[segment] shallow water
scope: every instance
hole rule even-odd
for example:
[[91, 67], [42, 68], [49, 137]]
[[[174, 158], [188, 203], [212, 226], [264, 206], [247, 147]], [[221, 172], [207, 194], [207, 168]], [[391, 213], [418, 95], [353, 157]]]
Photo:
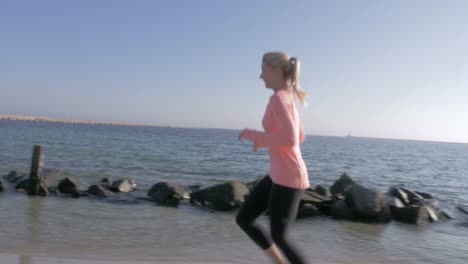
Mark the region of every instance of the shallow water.
[[[366, 186], [385, 191], [391, 186], [398, 185], [433, 194], [438, 204], [456, 219], [447, 222], [416, 226], [392, 222], [388, 224], [367, 224], [333, 220], [323, 217], [298, 220], [292, 227], [291, 234], [313, 263], [465, 263], [468, 256], [468, 217], [454, 208], [458, 205], [468, 206], [468, 144], [458, 144], [376, 139], [308, 136], [302, 148], [309, 171], [311, 183], [332, 185], [341, 172], [347, 172], [357, 181]], [[268, 263], [268, 259], [260, 251], [234, 223], [235, 212], [217, 212], [185, 204], [178, 208], [162, 207], [143, 201], [132, 203], [86, 198], [75, 199], [59, 197], [33, 198], [8, 190], [0, 195], [0, 252], [24, 256], [48, 257], [81, 258], [105, 260], [177, 262], [182, 261], [249, 263]], [[41, 144], [45, 151], [44, 167], [58, 169], [62, 176], [73, 176], [92, 184], [104, 177], [118, 178], [125, 177], [135, 178], [139, 189], [129, 197], [145, 197], [147, 188], [160, 181], [169, 181], [177, 183], [207, 185], [230, 179], [250, 180], [269, 171], [267, 151], [252, 153], [249, 143], [237, 140], [238, 130], [192, 129], [64, 124], [0, 121], [0, 174], [5, 174], [14, 169], [28, 171], [33, 145]], [[267, 217], [260, 220], [267, 225]]]

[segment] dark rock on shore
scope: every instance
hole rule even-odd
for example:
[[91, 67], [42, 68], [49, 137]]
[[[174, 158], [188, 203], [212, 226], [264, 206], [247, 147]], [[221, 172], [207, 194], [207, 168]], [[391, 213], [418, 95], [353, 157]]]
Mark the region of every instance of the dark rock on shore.
[[467, 214], [468, 216], [468, 208], [460, 206], [457, 206], [456, 208], [463, 213]]
[[[408, 189], [401, 187], [402, 188], [397, 188], [397, 189], [401, 196], [402, 193], [405, 199], [407, 204], [416, 204], [421, 201], [425, 200], [425, 198], [417, 192], [414, 192]], [[401, 199], [400, 196], [399, 198]], [[432, 197], [431, 195], [430, 197]]]
[[[402, 206], [406, 206], [411, 204], [410, 200], [407, 194], [403, 189], [395, 187], [390, 187], [388, 191], [388, 196], [389, 194], [392, 198], [393, 197], [397, 198], [400, 203], [404, 205]], [[396, 203], [398, 203], [397, 201]], [[399, 207], [401, 207], [400, 205]]]
[[136, 186], [136, 184], [134, 180], [129, 178], [125, 178], [127, 179], [118, 180], [114, 182], [110, 183], [108, 188], [112, 191], [117, 192], [130, 192], [134, 190]]
[[431, 202], [432, 195], [407, 189], [402, 187], [390, 187], [388, 193], [389, 196], [395, 199], [394, 203], [390, 204], [392, 214], [395, 220], [415, 224], [422, 224], [429, 221], [432, 222], [446, 220], [451, 218], [448, 214], [435, 207]]
[[112, 183], [111, 179], [107, 178], [103, 178], [100, 182], [100, 185], [105, 188], [109, 188], [110, 187]]
[[114, 193], [106, 188], [100, 185], [93, 185], [88, 188], [87, 193], [91, 194], [91, 195], [103, 198], [104, 197], [110, 197], [114, 196]]
[[343, 199], [347, 192], [351, 190], [355, 184], [355, 183], [351, 178], [350, 176], [345, 173], [343, 173], [337, 181], [330, 187], [330, 191], [333, 196], [334, 197], [338, 199]]
[[20, 181], [15, 185], [15, 189], [18, 191], [22, 191], [27, 192], [29, 185], [29, 179], [24, 179]]
[[402, 208], [391, 206], [390, 208], [394, 219], [402, 222], [419, 225], [428, 223], [429, 217], [429, 213], [426, 207], [424, 206], [414, 206], [400, 207]]
[[321, 215], [324, 211], [328, 211], [325, 207], [330, 200], [330, 198], [322, 195], [318, 193], [312, 189], [306, 189], [301, 199], [299, 207], [298, 212], [297, 218], [301, 218], [310, 217]]
[[79, 181], [75, 179], [70, 177], [66, 177], [66, 178], [60, 181], [57, 187], [58, 191], [63, 194], [71, 194], [76, 195], [83, 191], [89, 189], [84, 184]]
[[319, 209], [322, 213], [327, 214], [330, 208], [334, 201], [331, 200], [331, 198], [322, 195], [312, 189], [306, 189], [301, 199], [301, 205], [308, 204], [314, 205], [315, 207]]
[[334, 218], [352, 221], [356, 221], [356, 217], [353, 209], [349, 207], [348, 206], [344, 200], [337, 200], [331, 207], [329, 211], [328, 214]]
[[417, 192], [414, 192], [408, 189], [402, 187], [401, 190], [402, 190], [406, 193], [408, 198], [410, 202], [410, 204], [415, 204], [421, 201], [425, 200], [426, 199]]
[[6, 175], [3, 176], [4, 179], [11, 183], [17, 183], [22, 180], [27, 179], [25, 178], [30, 176], [29, 175], [25, 173], [21, 173], [15, 170], [12, 171]]
[[324, 196], [320, 194], [314, 190], [310, 189], [306, 189], [301, 199], [301, 202], [306, 203], [310, 203], [316, 205], [318, 205], [326, 201], [332, 200], [328, 197]]
[[300, 205], [298, 209], [297, 218], [303, 218], [316, 216], [321, 215], [321, 211], [315, 205], [307, 203], [300, 204]]
[[59, 193], [57, 186], [48, 186], [48, 188], [49, 194], [56, 195], [60, 194]]
[[[335, 218], [353, 221], [376, 222], [387, 222], [393, 219], [397, 221], [414, 224], [422, 224], [451, 219], [448, 214], [436, 207], [430, 194], [399, 187], [391, 187], [386, 194], [378, 191], [369, 189], [358, 183], [356, 183], [348, 174], [343, 173], [337, 181], [329, 188], [321, 185], [305, 190], [300, 202], [297, 213], [297, 218], [312, 217], [323, 214]], [[42, 174], [44, 181], [41, 185], [40, 195], [45, 195], [49, 193], [58, 194], [67, 194], [72, 197], [91, 196], [106, 198], [110, 201], [121, 203], [133, 203], [141, 201], [152, 201], [162, 205], [176, 206], [186, 199], [190, 199], [190, 203], [205, 205], [213, 209], [222, 211], [235, 209], [240, 207], [253, 189], [265, 176], [260, 176], [247, 183], [239, 181], [230, 181], [203, 188], [198, 185], [185, 187], [165, 182], [156, 183], [147, 191], [147, 197], [139, 197], [135, 198], [135, 194], [118, 194], [118, 193], [134, 191], [136, 185], [133, 179], [128, 178], [115, 181], [105, 178], [98, 183], [89, 187], [77, 179], [68, 177], [59, 179], [65, 172], [52, 169], [44, 169]], [[18, 191], [28, 192], [30, 175], [12, 171], [3, 177], [6, 181], [0, 181], [0, 191], [4, 190], [3, 182], [9, 187], [12, 182]], [[468, 207], [456, 207], [463, 213], [468, 215]], [[48, 187], [45, 185], [52, 182], [57, 184]]]
[[347, 192], [345, 197], [345, 201], [348, 207], [353, 209], [356, 217], [357, 218], [363, 221], [390, 222], [392, 216], [390, 210], [387, 205], [385, 201], [385, 197], [383, 193], [365, 188], [359, 184], [354, 184], [354, 186]]
[[[24, 179], [20, 181], [15, 185], [15, 189], [20, 192], [24, 192], [27, 193], [29, 188], [29, 183], [30, 183], [29, 179]], [[40, 196], [44, 196], [49, 194], [49, 190], [47, 186], [46, 187], [45, 182], [42, 182], [39, 186], [39, 194]]]
[[212, 186], [193, 192], [190, 196], [190, 203], [201, 203], [202, 205], [206, 205], [216, 210], [229, 210], [239, 208], [249, 194], [249, 190], [245, 184], [239, 181], [231, 181], [219, 184]]
[[151, 199], [159, 204], [164, 205], [176, 206], [179, 205], [180, 201], [184, 199], [188, 199], [190, 192], [189, 190], [181, 186], [165, 182], [161, 182], [155, 184], [148, 190], [147, 195], [151, 197]]
[[433, 196], [430, 194], [418, 191], [415, 191], [415, 193], [419, 195], [425, 199], [433, 199]]
[[433, 198], [432, 195], [426, 193], [415, 191], [410, 190], [402, 187], [390, 187], [388, 191], [388, 195], [398, 198], [404, 205], [412, 205], [417, 204], [420, 202], [424, 202], [425, 200], [429, 200]]
[[330, 198], [332, 196], [330, 190], [331, 189], [321, 185], [317, 185], [314, 190], [315, 190], [315, 192], [325, 197]]

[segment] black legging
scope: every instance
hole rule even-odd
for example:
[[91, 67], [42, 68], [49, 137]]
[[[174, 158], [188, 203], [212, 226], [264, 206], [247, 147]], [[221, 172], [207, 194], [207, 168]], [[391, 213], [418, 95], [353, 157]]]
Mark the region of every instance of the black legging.
[[[252, 240], [264, 250], [270, 248], [273, 242], [280, 248], [288, 260], [293, 264], [299, 264], [306, 263], [305, 258], [301, 255], [299, 250], [287, 239], [287, 231], [289, 224], [295, 220], [301, 198], [305, 190], [296, 189], [274, 184], [268, 174], [257, 184], [239, 211], [236, 218], [237, 223]], [[271, 238], [261, 225], [256, 222], [256, 219], [268, 209], [270, 216]]]

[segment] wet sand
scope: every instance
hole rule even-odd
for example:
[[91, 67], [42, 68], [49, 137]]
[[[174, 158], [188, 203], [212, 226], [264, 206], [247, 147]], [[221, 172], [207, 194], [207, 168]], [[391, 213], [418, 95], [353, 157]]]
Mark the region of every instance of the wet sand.
[[12, 254], [0, 253], [0, 263], [3, 264], [152, 264], [156, 263], [161, 264], [185, 264], [189, 263], [196, 264], [201, 264], [205, 263], [212, 264], [223, 264], [246, 263], [242, 262], [229, 261], [229, 262], [212, 259], [186, 259], [174, 257], [175, 258], [166, 258], [156, 259], [150, 262], [148, 261], [137, 261], [105, 260], [80, 259], [64, 258], [60, 258], [44, 256], [40, 256], [18, 255]]

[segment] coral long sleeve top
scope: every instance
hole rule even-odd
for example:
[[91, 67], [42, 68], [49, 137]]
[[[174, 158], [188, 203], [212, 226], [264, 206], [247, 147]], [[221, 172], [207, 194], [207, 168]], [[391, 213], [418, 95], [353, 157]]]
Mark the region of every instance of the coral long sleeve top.
[[262, 123], [265, 132], [250, 130], [249, 129], [244, 137], [254, 142], [255, 150], [264, 147], [269, 148], [270, 162], [270, 176], [273, 182], [279, 185], [297, 189], [305, 189], [310, 186], [309, 182], [307, 169], [301, 153], [300, 146], [305, 137], [298, 113], [293, 94], [287, 90], [280, 90], [271, 96], [264, 115]]

